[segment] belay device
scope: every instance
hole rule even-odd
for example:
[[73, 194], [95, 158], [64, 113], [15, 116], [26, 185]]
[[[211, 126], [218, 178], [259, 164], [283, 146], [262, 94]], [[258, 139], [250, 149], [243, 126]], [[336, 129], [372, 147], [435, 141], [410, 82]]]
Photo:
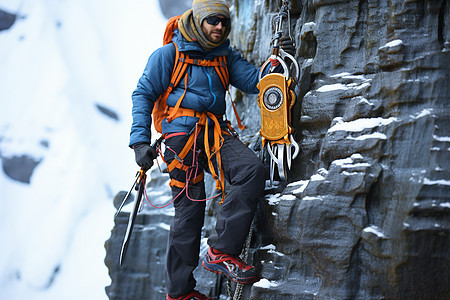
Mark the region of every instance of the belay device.
[[[290, 125], [291, 121], [291, 115], [290, 111], [296, 100], [296, 96], [293, 89], [300, 73], [298, 64], [293, 56], [281, 49], [280, 44], [280, 39], [283, 34], [283, 19], [286, 17], [289, 29], [288, 33], [290, 38], [290, 15], [285, 0], [280, 11], [274, 20], [275, 28], [275, 34], [273, 42], [272, 54], [269, 58], [262, 66], [260, 71], [258, 87], [260, 91], [258, 95], [258, 104], [261, 110], [261, 128], [260, 132], [263, 148], [266, 147], [270, 156], [270, 179], [273, 183], [275, 168], [278, 168], [278, 173], [281, 180], [286, 180], [287, 176], [287, 169], [290, 169], [292, 159], [295, 159], [299, 152], [300, 148], [293, 135], [293, 129]], [[278, 65], [282, 65], [283, 73], [278, 73], [274, 72]], [[267, 74], [263, 78], [262, 75], [270, 63], [271, 65]], [[295, 70], [295, 76], [292, 76], [291, 72], [292, 66]], [[294, 148], [294, 152], [292, 154], [292, 148]], [[289, 68], [288, 63], [291, 64]]]

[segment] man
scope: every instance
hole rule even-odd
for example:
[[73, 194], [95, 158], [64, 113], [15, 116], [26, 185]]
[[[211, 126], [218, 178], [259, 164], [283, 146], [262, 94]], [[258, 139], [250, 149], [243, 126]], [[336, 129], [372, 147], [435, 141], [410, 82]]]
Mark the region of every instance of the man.
[[[172, 109], [177, 105], [177, 101], [182, 98], [180, 108], [194, 111], [194, 115], [179, 116], [169, 121], [165, 119], [161, 122], [162, 132], [165, 136], [165, 161], [169, 166], [173, 162], [178, 165], [170, 170], [172, 192], [174, 199], [175, 214], [168, 240], [166, 258], [166, 283], [168, 290], [167, 299], [210, 299], [195, 290], [196, 282], [193, 276], [193, 271], [197, 266], [205, 208], [205, 188], [203, 178], [197, 175], [205, 169], [198, 162], [202, 157], [209, 162], [209, 172], [221, 175], [215, 177], [225, 177], [230, 186], [217, 215], [216, 234], [208, 240], [209, 249], [201, 265], [213, 272], [223, 274], [236, 282], [250, 284], [259, 279], [255, 268], [242, 262], [238, 257], [245, 241], [258, 203], [264, 196], [265, 168], [255, 154], [233, 135], [229, 133], [227, 123], [222, 119], [225, 112], [225, 89], [214, 67], [201, 65], [188, 65], [186, 73], [188, 77], [175, 86], [167, 98], [167, 105]], [[151, 113], [156, 101], [168, 87], [173, 69], [176, 51], [175, 44], [180, 52], [187, 54], [191, 58], [201, 60], [212, 60], [216, 57], [225, 56], [230, 84], [247, 93], [258, 93], [257, 85], [259, 71], [231, 47], [227, 38], [231, 29], [229, 8], [224, 0], [194, 0], [191, 9], [184, 13], [178, 23], [179, 30], [174, 31], [173, 42], [158, 49], [152, 54], [133, 94], [133, 121], [130, 138], [130, 146], [134, 149], [137, 164], [148, 170], [158, 154], [149, 146], [151, 141], [150, 125], [152, 120]], [[193, 135], [195, 142], [184, 157], [180, 158], [184, 148]], [[202, 126], [198, 126], [199, 120], [207, 120]]]

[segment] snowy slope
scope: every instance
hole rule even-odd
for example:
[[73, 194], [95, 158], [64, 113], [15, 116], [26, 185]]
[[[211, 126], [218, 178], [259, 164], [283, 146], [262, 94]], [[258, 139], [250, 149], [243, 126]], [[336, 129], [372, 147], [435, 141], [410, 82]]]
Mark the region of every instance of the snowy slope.
[[[9, 30], [0, 31], [0, 156], [7, 157], [26, 155], [40, 162], [34, 170], [29, 184], [13, 180], [0, 170], [0, 299], [107, 299], [104, 289], [110, 281], [104, 262], [104, 241], [108, 239], [113, 225], [114, 208], [111, 200], [118, 191], [129, 189], [137, 169], [132, 152], [127, 146], [131, 116], [131, 94], [150, 54], [162, 41], [162, 31], [166, 21], [161, 14], [158, 1], [132, 0], [125, 1], [75, 0], [0, 0], [0, 9], [18, 15], [18, 19]], [[117, 115], [116, 119], [100, 111], [98, 105]]]

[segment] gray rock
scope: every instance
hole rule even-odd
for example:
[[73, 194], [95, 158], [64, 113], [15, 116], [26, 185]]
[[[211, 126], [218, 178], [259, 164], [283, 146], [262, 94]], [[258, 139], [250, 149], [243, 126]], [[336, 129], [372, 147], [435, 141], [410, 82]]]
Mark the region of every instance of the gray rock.
[[[450, 6], [447, 1], [398, 1], [368, 0], [364, 1], [290, 0], [294, 38], [297, 43], [297, 58], [302, 70], [296, 89], [298, 99], [292, 111], [292, 122], [302, 149], [289, 174], [289, 186], [281, 185], [276, 194], [268, 195], [258, 214], [252, 240], [250, 261], [258, 267], [264, 280], [244, 290], [244, 299], [448, 299], [450, 292], [449, 279], [450, 235], [450, 107], [450, 65], [449, 34]], [[237, 1], [232, 2], [233, 30], [231, 37], [234, 45], [252, 64], [261, 65], [270, 54], [271, 23], [280, 6], [277, 1]], [[256, 147], [259, 116], [255, 97], [233, 91], [241, 116], [249, 128], [240, 136], [250, 145]], [[225, 298], [226, 286], [219, 278], [199, 276], [199, 285], [215, 296]], [[141, 282], [135, 286], [141, 290], [150, 288]], [[205, 232], [205, 237], [214, 230], [211, 226]], [[153, 282], [159, 289], [164, 284]]]

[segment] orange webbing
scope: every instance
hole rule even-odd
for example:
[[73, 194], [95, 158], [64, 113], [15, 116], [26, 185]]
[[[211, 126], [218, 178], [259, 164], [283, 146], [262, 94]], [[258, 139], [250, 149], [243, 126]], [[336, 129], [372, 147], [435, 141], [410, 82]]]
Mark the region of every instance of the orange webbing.
[[[208, 162], [209, 169], [213, 178], [216, 182], [216, 189], [220, 189], [222, 192], [222, 196], [221, 200], [219, 204], [223, 203], [225, 195], [225, 179], [224, 174], [221, 163], [221, 157], [220, 150], [223, 144], [224, 139], [223, 138], [221, 132], [220, 124], [215, 115], [209, 112], [206, 112], [202, 114], [198, 123], [201, 125], [204, 125], [205, 129], [204, 138], [204, 146]], [[214, 143], [212, 147], [211, 146], [212, 154], [210, 151], [209, 144], [208, 121], [209, 117], [214, 123]], [[216, 154], [216, 160], [218, 165], [219, 175], [217, 175], [213, 165], [211, 158]]]
[[227, 88], [228, 95], [229, 93], [230, 101], [231, 103], [235, 114], [238, 125], [238, 127], [242, 130], [243, 130], [247, 127], [246, 126], [242, 124], [236, 108], [234, 102], [231, 97], [231, 95], [228, 89]]
[[[186, 186], [186, 182], [182, 182], [175, 179], [171, 179], [171, 180], [169, 183], [170, 186], [173, 187], [183, 188]], [[198, 175], [198, 176], [191, 180], [190, 180], [193, 184], [197, 184], [198, 183], [204, 179], [204, 172], [203, 172]]]
[[[176, 107], [173, 107], [172, 111], [167, 118], [167, 122], [170, 123], [175, 117], [183, 99], [186, 93], [187, 89], [188, 74], [186, 71], [185, 80], [185, 88], [183, 93], [178, 100], [175, 106]], [[186, 64], [183, 65], [186, 66]], [[184, 69], [186, 68], [185, 66]]]
[[222, 83], [225, 90], [228, 90], [229, 79], [228, 70], [226, 64], [226, 58], [223, 56], [214, 58], [216, 59], [214, 60], [218, 59], [219, 65], [217, 66], [215, 66], [216, 73], [217, 73]]
[[[178, 157], [182, 160], [184, 159], [191, 148], [193, 144], [196, 137], [196, 134], [191, 134], [189, 138], [181, 152], [178, 155]], [[169, 172], [171, 172], [178, 164], [183, 163], [175, 159], [167, 166]]]
[[216, 67], [224, 67], [227, 65], [225, 64], [224, 66], [223, 60], [218, 60], [218, 57], [216, 57], [212, 60], [194, 59], [193, 59], [186, 55], [186, 57], [181, 59], [182, 62], [186, 62], [186, 63], [199, 66]]

